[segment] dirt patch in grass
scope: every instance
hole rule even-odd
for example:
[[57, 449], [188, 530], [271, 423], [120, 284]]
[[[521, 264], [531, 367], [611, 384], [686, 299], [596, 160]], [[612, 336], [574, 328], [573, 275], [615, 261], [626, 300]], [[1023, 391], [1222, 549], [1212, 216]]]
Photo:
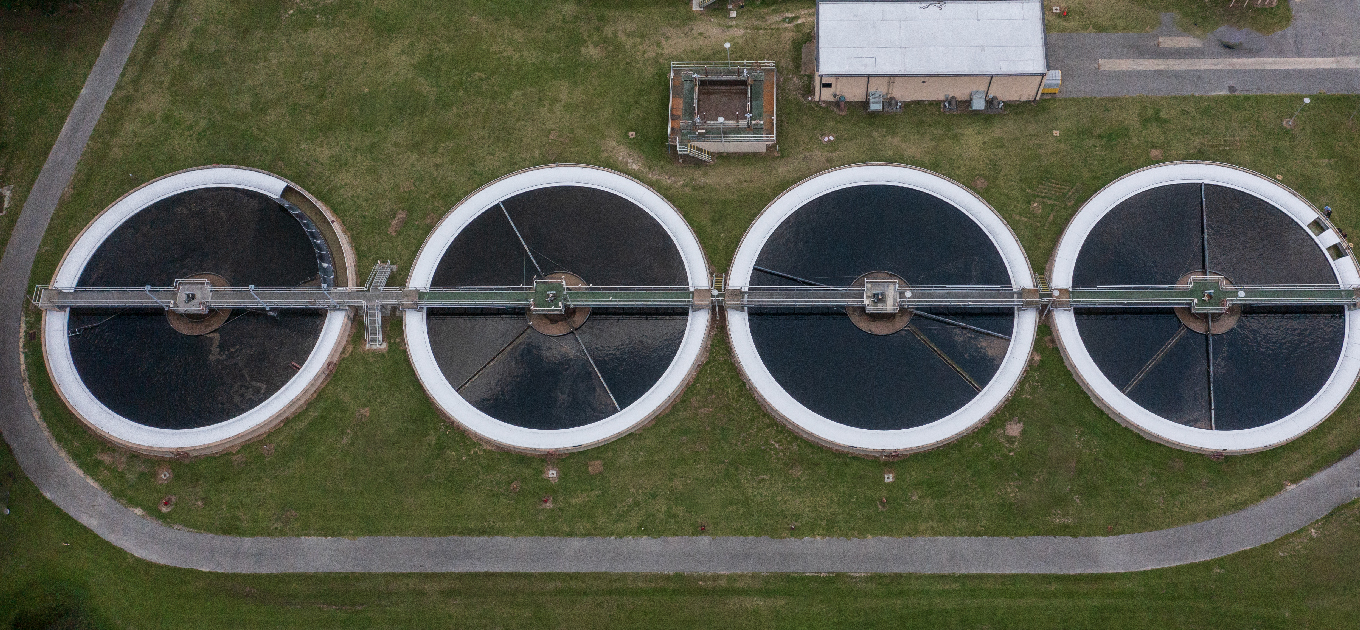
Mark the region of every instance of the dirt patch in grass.
[[405, 223], [408, 215], [405, 210], [400, 210], [390, 223], [388, 230], [388, 234], [395, 237]]

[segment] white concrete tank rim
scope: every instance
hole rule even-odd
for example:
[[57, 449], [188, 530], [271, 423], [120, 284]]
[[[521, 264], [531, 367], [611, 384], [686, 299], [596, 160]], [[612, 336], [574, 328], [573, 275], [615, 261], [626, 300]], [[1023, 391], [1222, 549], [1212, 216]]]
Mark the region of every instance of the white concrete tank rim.
[[[165, 429], [139, 424], [109, 409], [90, 391], [78, 373], [68, 341], [68, 311], [44, 311], [42, 326], [43, 349], [48, 371], [58, 393], [77, 416], [98, 433], [132, 448], [163, 454], [177, 451], [194, 452], [220, 444], [228, 444], [269, 427], [287, 414], [328, 376], [326, 368], [348, 331], [348, 314], [342, 311], [329, 311], [313, 348], [297, 373], [263, 402], [241, 414], [209, 426], [186, 429]], [[278, 198], [288, 186], [307, 194], [289, 181], [265, 171], [239, 166], [205, 166], [176, 172], [145, 183], [114, 202], [85, 227], [66, 252], [53, 277], [52, 286], [75, 286], [94, 253], [115, 230], [138, 212], [165, 198], [202, 188], [239, 188]], [[337, 257], [352, 251], [343, 233], [337, 232], [343, 248]], [[318, 208], [337, 224], [324, 205], [318, 203]]]
[[[1324, 385], [1306, 404], [1283, 418], [1261, 426], [1236, 430], [1214, 430], [1191, 427], [1168, 420], [1139, 405], [1112, 383], [1098, 367], [1081, 338], [1072, 309], [1054, 309], [1052, 322], [1061, 350], [1089, 395], [1125, 424], [1153, 440], [1188, 450], [1231, 453], [1247, 453], [1273, 448], [1303, 435], [1327, 418], [1346, 399], [1360, 374], [1360, 319], [1351, 308], [1345, 311], [1344, 338], [1338, 362]], [[1307, 226], [1322, 215], [1300, 195], [1272, 178], [1237, 166], [1199, 161], [1182, 161], [1146, 167], [1115, 180], [1083, 204], [1064, 231], [1053, 254], [1050, 284], [1055, 288], [1071, 288], [1078, 254], [1097, 223], [1109, 212], [1134, 195], [1161, 186], [1183, 183], [1213, 184], [1247, 193], [1272, 205], [1293, 220], [1304, 233], [1309, 235], [1322, 253], [1341, 239], [1331, 229], [1315, 235]], [[1329, 261], [1341, 287], [1360, 285], [1360, 274], [1352, 255]]]

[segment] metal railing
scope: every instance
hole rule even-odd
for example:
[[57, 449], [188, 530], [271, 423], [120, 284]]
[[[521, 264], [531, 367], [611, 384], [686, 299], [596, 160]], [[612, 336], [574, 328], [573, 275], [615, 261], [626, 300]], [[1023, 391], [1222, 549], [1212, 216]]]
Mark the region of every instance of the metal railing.
[[676, 141], [687, 144], [697, 142], [749, 142], [772, 143], [776, 140], [773, 134], [746, 132], [735, 130], [730, 131], [725, 127], [714, 127], [716, 133], [709, 133], [706, 128], [703, 134], [696, 129], [686, 129], [682, 126]]
[[[300, 309], [329, 310], [362, 309], [367, 330], [366, 343], [370, 348], [384, 348], [382, 312], [386, 309], [526, 309], [532, 312], [562, 312], [569, 308], [714, 308], [863, 307], [874, 313], [934, 307], [1013, 308], [1101, 308], [1184, 307], [1203, 314], [1221, 313], [1236, 305], [1331, 305], [1360, 308], [1360, 288], [1331, 285], [1270, 285], [1232, 286], [1220, 277], [1193, 276], [1186, 285], [1105, 286], [1046, 290], [987, 285], [905, 286], [893, 281], [866, 281], [866, 286], [825, 286], [788, 276], [808, 286], [751, 286], [727, 289], [720, 276], [715, 276], [712, 289], [681, 286], [568, 286], [561, 280], [536, 279], [534, 285], [432, 288], [388, 288], [384, 285], [396, 267], [387, 262], [376, 264], [365, 287], [218, 287], [203, 279], [181, 279], [170, 287], [35, 287], [30, 300], [42, 310], [79, 309], [157, 309], [189, 314], [228, 309]], [[677, 144], [677, 151], [711, 162], [713, 158], [697, 147]]]
[[687, 62], [671, 62], [671, 71], [682, 70], [694, 71], [699, 70], [706, 71], [700, 77], [710, 76], [721, 77], [742, 76], [738, 73], [734, 74], [724, 74], [724, 72], [732, 70], [769, 69], [776, 69], [776, 62], [768, 60], [739, 60], [735, 61], [709, 61]]
[[[287, 287], [217, 287], [204, 285], [187, 294], [179, 287], [36, 287], [30, 299], [45, 311], [75, 308], [137, 308], [197, 312], [219, 309], [308, 309], [327, 310], [374, 307], [411, 309], [524, 308], [542, 301], [546, 291], [554, 291], [564, 306], [643, 308], [686, 306], [723, 302], [725, 295], [740, 296], [727, 307], [804, 306], [851, 306], [863, 304], [866, 290], [861, 286], [750, 286], [732, 291], [717, 290], [709, 299], [698, 300], [695, 289], [682, 286], [566, 286], [559, 282], [542, 281], [530, 286], [451, 287], [430, 289]], [[940, 306], [981, 307], [1033, 307], [1046, 305], [1058, 308], [1188, 307], [1200, 312], [1220, 312], [1234, 305], [1335, 305], [1360, 306], [1360, 288], [1320, 285], [1232, 286], [1197, 278], [1188, 286], [1115, 286], [1063, 289], [1042, 293], [1037, 289], [1002, 286], [903, 286], [897, 289], [897, 303], [906, 308]]]
[[[1021, 289], [1005, 286], [912, 286], [898, 288], [896, 302], [901, 308], [941, 306], [988, 307], [1013, 307], [1036, 306], [1040, 303], [1037, 290]], [[860, 306], [866, 304], [866, 288], [862, 286], [841, 287], [819, 286], [749, 286], [742, 290], [740, 304], [727, 306], [756, 307]]]
[[1187, 307], [1196, 312], [1212, 313], [1225, 311], [1232, 306], [1327, 305], [1356, 306], [1360, 301], [1360, 289], [1342, 287], [1335, 285], [1302, 285], [1236, 286], [1225, 283], [1214, 277], [1192, 277], [1188, 286], [1172, 285], [1153, 286], [1149, 285], [1107, 286], [1088, 288], [1059, 289], [1053, 297], [1056, 308], [1081, 307], [1085, 308], [1100, 307]]
[[716, 129], [741, 129], [754, 127], [756, 123], [764, 123], [759, 119], [744, 118], [737, 120], [709, 121], [698, 122], [700, 121], [686, 120], [680, 121], [680, 130]]
[[555, 290], [566, 305], [576, 307], [656, 307], [689, 306], [697, 302], [692, 288], [681, 286], [598, 286], [568, 287], [541, 281], [535, 286], [431, 288], [427, 290], [390, 288], [367, 289], [354, 287], [327, 289], [320, 287], [208, 287], [186, 295], [175, 287], [94, 287], [58, 288], [41, 285], [36, 287], [31, 299], [36, 306], [45, 310], [124, 308], [156, 309], [195, 313], [226, 309], [282, 310], [287, 309], [337, 310], [351, 308], [453, 309], [460, 308], [527, 308], [547, 290]]

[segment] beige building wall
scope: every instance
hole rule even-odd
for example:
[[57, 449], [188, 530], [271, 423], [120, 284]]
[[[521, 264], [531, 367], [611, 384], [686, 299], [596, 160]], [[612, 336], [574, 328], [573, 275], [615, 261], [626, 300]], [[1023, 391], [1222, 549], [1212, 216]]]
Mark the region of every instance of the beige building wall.
[[894, 93], [888, 95], [903, 101], [942, 101], [948, 96], [954, 96], [962, 100], [967, 98], [975, 90], [986, 90], [991, 78], [987, 76], [942, 76], [938, 77], [897, 77]]
[[893, 96], [892, 92], [899, 80], [905, 79], [904, 77], [884, 76], [872, 76], [867, 78], [867, 88], [865, 100], [867, 100], [867, 91], [877, 91], [881, 92], [886, 96]]
[[1043, 75], [1025, 76], [840, 76], [834, 77], [815, 75], [816, 81], [814, 92], [818, 101], [834, 101], [836, 96], [844, 96], [847, 101], [861, 102], [868, 100], [869, 91], [878, 91], [901, 101], [941, 101], [951, 95], [962, 100], [969, 98], [973, 90], [982, 90], [1005, 101], [1031, 101], [1037, 99]]
[[823, 77], [818, 74], [818, 94], [817, 99], [823, 101], [834, 101], [836, 96], [843, 96], [849, 101], [863, 101], [867, 99], [869, 77], [862, 76], [854, 77]]
[[1031, 76], [993, 76], [989, 89], [989, 96], [995, 96], [1004, 101], [1031, 101], [1038, 98], [1040, 88], [1044, 78], [1041, 74]]

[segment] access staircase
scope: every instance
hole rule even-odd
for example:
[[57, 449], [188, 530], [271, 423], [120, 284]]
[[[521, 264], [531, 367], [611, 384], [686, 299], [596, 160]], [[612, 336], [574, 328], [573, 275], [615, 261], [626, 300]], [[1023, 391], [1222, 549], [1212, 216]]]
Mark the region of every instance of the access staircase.
[[383, 335], [382, 311], [384, 306], [381, 300], [375, 298], [382, 294], [391, 275], [397, 267], [389, 261], [377, 263], [372, 269], [365, 284], [366, 292], [376, 297], [372, 300], [365, 300], [364, 309], [366, 332], [366, 348], [371, 349], [385, 349], [386, 345]]
[[691, 157], [705, 164], [713, 164], [715, 160], [711, 153], [699, 147], [683, 143], [677, 139], [676, 148], [676, 152], [679, 157]]

